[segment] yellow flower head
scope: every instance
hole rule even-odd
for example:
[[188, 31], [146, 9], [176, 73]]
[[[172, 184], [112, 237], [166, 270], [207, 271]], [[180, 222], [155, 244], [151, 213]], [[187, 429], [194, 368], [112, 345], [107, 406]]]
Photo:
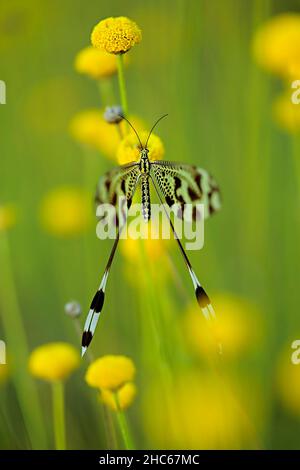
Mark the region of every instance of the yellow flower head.
[[[149, 282], [149, 277], [159, 285], [163, 285], [169, 277], [171, 272], [170, 264], [168, 256], [168, 249], [172, 246], [169, 239], [162, 239], [161, 225], [155, 217], [155, 214], [152, 214], [152, 221], [145, 223], [140, 213], [141, 223], [139, 227], [135, 227], [137, 232], [133, 238], [128, 230], [128, 236], [121, 242], [120, 249], [126, 261], [124, 268], [125, 275], [129, 282], [136, 287], [147, 289], [147, 285]], [[148, 267], [147, 272], [144, 271], [145, 262]], [[168, 230], [170, 230], [168, 222]]]
[[[136, 386], [131, 382], [127, 382], [116, 391], [114, 392], [108, 389], [102, 389], [100, 393], [100, 398], [102, 402], [115, 411], [119, 408], [123, 410], [129, 407], [132, 403], [136, 395]], [[116, 400], [117, 397], [117, 402]], [[118, 402], [118, 407], [117, 405]]]
[[[149, 262], [157, 263], [158, 260], [161, 259], [165, 252], [165, 249], [161, 240], [154, 239], [148, 238], [144, 240], [142, 239], [134, 239], [129, 237], [124, 240], [121, 246], [121, 250], [125, 258], [127, 258], [128, 262], [132, 263], [135, 265], [143, 261], [143, 257], [145, 256]], [[143, 253], [140, 251], [143, 250]]]
[[289, 133], [296, 133], [300, 132], [300, 104], [296, 104], [292, 103], [291, 98], [292, 91], [284, 93], [276, 98], [273, 104], [273, 117], [278, 126]]
[[[116, 158], [117, 149], [121, 141], [120, 132], [125, 136], [126, 128], [126, 122], [122, 121], [118, 126], [106, 122], [103, 117], [103, 110], [93, 109], [89, 109], [76, 114], [70, 124], [70, 132], [74, 139], [81, 143], [101, 152], [108, 157], [115, 160]], [[135, 128], [139, 130], [143, 128], [143, 123], [137, 118], [131, 115], [130, 120]]]
[[[119, 145], [117, 153], [117, 158], [119, 163], [123, 164], [138, 160], [139, 158], [140, 150], [136, 135], [134, 133], [130, 133], [123, 139]], [[147, 146], [149, 150], [149, 154], [148, 155], [150, 160], [158, 160], [162, 158], [165, 152], [163, 144], [159, 137], [152, 133], [148, 142]], [[148, 131], [143, 131], [139, 133], [142, 144], [146, 142], [148, 135]]]
[[29, 369], [31, 374], [36, 377], [52, 382], [67, 379], [74, 370], [79, 367], [80, 361], [80, 357], [78, 351], [71, 345], [67, 343], [59, 342], [57, 343], [49, 343], [36, 348], [31, 354], [29, 360]]
[[80, 188], [63, 186], [54, 189], [45, 196], [41, 204], [40, 211], [40, 218], [43, 228], [52, 235], [60, 237], [67, 237], [77, 235], [87, 230], [91, 223], [92, 219], [92, 209], [91, 198]]
[[191, 305], [184, 319], [184, 325], [185, 337], [189, 346], [193, 349], [195, 353], [203, 357], [208, 357], [216, 351], [216, 339], [221, 340], [224, 350], [224, 358], [231, 358], [236, 357], [244, 351], [249, 349], [252, 345], [257, 343], [262, 325], [258, 326], [260, 321], [260, 315], [256, 308], [246, 300], [227, 293], [213, 296], [212, 301], [217, 316], [217, 320], [212, 331], [212, 326], [208, 324], [204, 317], [200, 315], [196, 307]]
[[254, 37], [253, 44], [253, 51], [254, 57], [258, 64], [273, 73], [283, 77], [289, 77], [293, 76], [300, 71], [300, 15], [295, 13], [284, 13], [272, 18], [262, 25], [257, 31]]
[[141, 31], [135, 22], [126, 17], [111, 17], [99, 22], [94, 28], [91, 35], [91, 41], [93, 46], [98, 49], [114, 54], [120, 54], [128, 51], [136, 44], [140, 43], [142, 38]]
[[75, 68], [78, 73], [84, 74], [89, 76], [94, 79], [98, 79], [102, 78], [109, 77], [114, 74], [117, 70], [117, 62], [116, 57], [104, 51], [95, 48], [90, 46], [83, 49], [76, 55], [75, 62]]
[[230, 383], [230, 388], [207, 374], [198, 376], [197, 371], [181, 374], [179, 370], [176, 381], [170, 390], [167, 399], [161, 392], [161, 383], [153, 380], [151, 385], [146, 388], [146, 393], [143, 398], [143, 409], [144, 417], [143, 422], [145, 429], [155, 448], [170, 449], [211, 449], [238, 448], [248, 435], [248, 431], [243, 414], [236, 404], [242, 401], [247, 401], [247, 415], [249, 411], [248, 402], [254, 402], [258, 407], [258, 398], [253, 386], [250, 399], [246, 390], [240, 391], [234, 384]]
[[160, 224], [155, 220], [146, 223], [142, 220], [141, 227], [136, 228], [139, 233], [136, 234], [136, 238], [132, 238], [128, 231], [128, 237], [121, 243], [120, 248], [127, 261], [135, 266], [144, 261], [146, 257], [147, 262], [155, 264], [156, 268], [158, 260], [162, 260], [166, 252], [168, 245], [168, 240], [162, 240], [160, 233]]
[[16, 221], [16, 211], [14, 206], [12, 205], [0, 205], [0, 232], [2, 231], [6, 231], [13, 227], [15, 225]]
[[120, 388], [125, 384], [132, 381], [136, 373], [135, 367], [131, 359], [125, 356], [109, 355], [97, 359], [88, 367], [85, 378], [88, 385], [102, 389], [106, 389], [114, 391]]

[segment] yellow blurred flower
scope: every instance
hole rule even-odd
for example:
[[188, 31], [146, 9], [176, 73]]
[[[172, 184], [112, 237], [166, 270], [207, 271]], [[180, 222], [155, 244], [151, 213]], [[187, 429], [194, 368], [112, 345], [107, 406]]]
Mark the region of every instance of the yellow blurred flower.
[[129, 262], [136, 263], [143, 259], [144, 255], [152, 261], [155, 262], [163, 256], [165, 249], [160, 238], [152, 238], [152, 234], [155, 235], [156, 231], [156, 227], [153, 222], [149, 221], [148, 223], [142, 223], [140, 230], [141, 235], [144, 239], [140, 238], [134, 239], [129, 236], [121, 242], [120, 248], [125, 258], [127, 258]]
[[[117, 411], [118, 407], [123, 410], [129, 407], [132, 403], [136, 395], [136, 386], [131, 382], [127, 382], [116, 391], [114, 392], [108, 389], [102, 389], [100, 393], [100, 397], [101, 401], [114, 411]], [[117, 398], [117, 402], [115, 396], [115, 394]]]
[[13, 227], [16, 223], [16, 210], [14, 206], [12, 205], [6, 204], [8, 205], [0, 205], [0, 232], [2, 231], [6, 231]]
[[149, 239], [142, 240], [138, 239], [127, 238], [123, 242], [120, 248], [125, 258], [127, 258], [129, 262], [136, 264], [136, 262], [142, 261], [144, 255], [140, 252], [143, 250], [146, 257], [153, 262], [155, 262], [160, 259], [163, 255], [165, 250], [163, 248], [161, 240]]
[[134, 378], [136, 370], [132, 360], [126, 356], [108, 355], [100, 358], [91, 363], [87, 370], [85, 378], [88, 385], [102, 389], [107, 389], [113, 391], [115, 391], [128, 382], [131, 382]]
[[253, 51], [254, 57], [258, 64], [273, 73], [286, 78], [295, 77], [300, 71], [300, 14], [294, 13], [284, 13], [270, 19], [261, 26], [256, 32], [253, 42]]
[[[106, 156], [112, 159], [116, 160], [117, 149], [121, 141], [120, 130], [122, 135], [125, 135], [126, 131], [126, 122], [122, 121], [118, 126], [105, 121], [103, 117], [103, 110], [94, 109], [90, 109], [78, 113], [74, 116], [70, 124], [70, 132], [74, 139], [83, 144], [100, 151]], [[131, 115], [130, 119], [135, 128], [139, 130], [143, 128], [143, 123], [137, 118]]]
[[292, 103], [291, 98], [292, 91], [286, 92], [277, 97], [273, 104], [273, 117], [278, 126], [284, 130], [289, 133], [295, 133], [300, 132], [300, 104], [296, 104]]
[[67, 343], [61, 342], [49, 343], [36, 348], [31, 354], [29, 360], [29, 371], [33, 376], [52, 382], [67, 379], [75, 369], [79, 367], [80, 361], [80, 357], [76, 348]]
[[[138, 160], [139, 158], [140, 150], [136, 135], [134, 133], [130, 133], [123, 139], [119, 145], [117, 152], [117, 158], [119, 163], [123, 164]], [[159, 137], [152, 133], [148, 142], [147, 146], [149, 150], [149, 154], [148, 155], [150, 160], [158, 160], [162, 158], [165, 152], [163, 144]], [[144, 146], [148, 136], [148, 131], [143, 131], [138, 134]]]
[[286, 408], [292, 413], [300, 417], [300, 364], [293, 364], [291, 360], [291, 356], [295, 350], [290, 347], [286, 347], [281, 353], [278, 362], [276, 377], [277, 388], [281, 401]]
[[63, 237], [75, 236], [87, 230], [91, 223], [92, 219], [92, 210], [91, 197], [81, 189], [76, 187], [63, 186], [55, 188], [46, 194], [41, 204], [40, 211], [40, 218], [42, 226], [46, 231], [55, 236]]
[[99, 22], [93, 29], [91, 36], [92, 45], [98, 49], [111, 53], [116, 54], [124, 53], [128, 51], [136, 44], [140, 43], [142, 38], [141, 31], [135, 22], [126, 17], [110, 17]]
[[212, 301], [217, 317], [215, 325], [209, 324], [195, 305], [191, 305], [187, 312], [183, 321], [184, 335], [188, 344], [195, 353], [208, 358], [209, 354], [216, 352], [216, 337], [220, 340], [223, 346], [224, 352], [224, 358], [232, 358], [241, 354], [247, 350], [251, 350], [254, 344], [257, 345], [262, 327], [259, 313], [255, 307], [245, 299], [240, 298], [234, 295], [226, 293], [212, 296]]
[[[123, 240], [120, 245], [121, 252], [126, 260], [124, 267], [125, 276], [131, 284], [140, 288], [147, 288], [149, 281], [149, 277], [157, 283], [162, 283], [166, 281], [170, 273], [170, 266], [168, 260], [168, 249], [170, 244], [170, 240], [163, 240], [157, 237], [159, 227], [154, 220], [147, 223], [143, 221], [142, 222], [139, 230], [142, 238], [135, 239], [130, 237], [130, 233], [128, 233], [128, 237]], [[147, 267], [147, 271], [145, 271], [145, 264]]]
[[[243, 409], [239, 404], [241, 401], [245, 402], [249, 401], [246, 390], [241, 391], [232, 384], [228, 386], [216, 379], [205, 374], [199, 375], [195, 371], [186, 374], [180, 375], [174, 383], [167, 397], [162, 393], [161, 383], [153, 382], [151, 386], [147, 387], [144, 397], [143, 408], [145, 430], [151, 440], [153, 447], [167, 449], [237, 449], [241, 447], [243, 442], [249, 435]], [[258, 398], [253, 386], [251, 398], [254, 402], [256, 407], [261, 409]]]
[[98, 79], [108, 77], [116, 73], [117, 69], [117, 62], [116, 57], [104, 51], [95, 48], [90, 46], [83, 49], [76, 55], [75, 62], [75, 68], [77, 72], [87, 75], [94, 79]]

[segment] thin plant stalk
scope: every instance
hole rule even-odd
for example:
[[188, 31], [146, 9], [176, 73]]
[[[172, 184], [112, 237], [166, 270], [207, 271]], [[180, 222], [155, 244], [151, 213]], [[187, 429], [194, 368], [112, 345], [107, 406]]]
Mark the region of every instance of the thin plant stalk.
[[54, 428], [55, 448], [57, 450], [66, 450], [66, 441], [65, 418], [64, 390], [64, 384], [59, 381], [52, 383], [52, 389], [53, 411], [53, 424]]
[[117, 57], [118, 75], [118, 80], [120, 97], [122, 109], [125, 116], [126, 117], [128, 117], [128, 107], [127, 96], [125, 80], [124, 75], [124, 66], [123, 55], [118, 53]]
[[117, 393], [114, 393], [114, 398], [116, 406], [116, 416], [119, 428], [124, 442], [125, 448], [127, 450], [134, 450], [135, 446], [134, 445], [132, 436], [129, 427], [126, 417], [122, 409], [121, 409]]

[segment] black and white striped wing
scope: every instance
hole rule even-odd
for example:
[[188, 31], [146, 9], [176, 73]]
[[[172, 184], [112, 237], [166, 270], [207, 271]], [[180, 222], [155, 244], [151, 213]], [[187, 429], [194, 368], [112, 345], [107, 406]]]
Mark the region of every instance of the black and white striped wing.
[[98, 204], [108, 203], [116, 206], [120, 197], [125, 197], [129, 208], [131, 204], [133, 195], [140, 173], [138, 163], [134, 162], [126, 165], [115, 168], [100, 177], [96, 190], [95, 203]]
[[138, 163], [134, 162], [129, 164], [115, 168], [102, 176], [98, 181], [95, 198], [96, 207], [102, 204], [110, 204], [117, 208], [120, 198], [124, 198], [124, 202], [126, 199], [127, 208], [130, 208], [135, 190], [139, 179], [140, 173]]
[[176, 162], [162, 161], [155, 161], [151, 163], [152, 175], [165, 198], [167, 204], [171, 207], [175, 204], [179, 204], [181, 209], [177, 216], [182, 217], [183, 210], [185, 204], [192, 204], [193, 208], [193, 219], [195, 219], [197, 214], [196, 208], [196, 204], [204, 204], [204, 217], [206, 218], [221, 209], [221, 201], [220, 192], [217, 184], [211, 175], [206, 170], [192, 165], [182, 164]]

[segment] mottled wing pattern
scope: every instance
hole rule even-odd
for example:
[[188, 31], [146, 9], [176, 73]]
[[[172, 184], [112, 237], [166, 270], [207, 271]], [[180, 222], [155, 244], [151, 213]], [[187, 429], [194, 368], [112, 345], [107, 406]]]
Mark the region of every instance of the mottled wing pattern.
[[120, 197], [125, 197], [127, 201], [127, 207], [129, 208], [132, 202], [133, 195], [140, 175], [138, 164], [136, 162], [130, 164], [118, 167], [108, 172], [100, 178], [97, 187], [95, 198], [96, 205], [107, 203], [116, 206]]
[[151, 165], [152, 174], [165, 198], [166, 202], [170, 207], [174, 204], [179, 204], [181, 209], [177, 215], [182, 218], [184, 204], [193, 204], [193, 219], [195, 219], [197, 214], [196, 208], [196, 204], [204, 203], [204, 217], [208, 217], [221, 208], [221, 203], [220, 192], [216, 182], [206, 170], [192, 165], [182, 164], [176, 162], [162, 161], [153, 161]]

